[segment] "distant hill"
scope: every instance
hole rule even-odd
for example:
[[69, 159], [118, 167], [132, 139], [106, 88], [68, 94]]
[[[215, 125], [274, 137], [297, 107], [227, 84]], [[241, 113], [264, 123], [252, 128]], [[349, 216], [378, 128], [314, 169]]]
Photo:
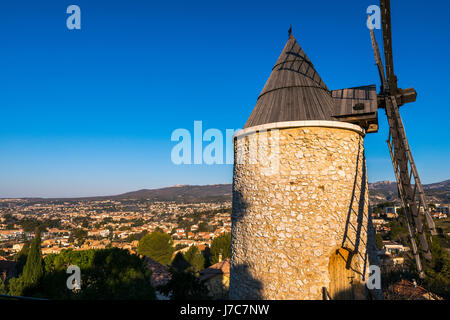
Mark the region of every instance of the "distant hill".
[[[232, 197], [232, 184], [216, 184], [214, 185], [177, 185], [170, 187], [155, 189], [144, 189], [111, 196], [85, 197], [76, 199], [96, 200], [94, 199], [147, 199], [155, 201], [198, 202], [231, 201]], [[397, 183], [390, 181], [380, 181], [373, 183], [369, 183], [369, 195], [371, 204], [377, 204], [382, 202], [393, 201], [400, 202], [397, 193]], [[450, 180], [424, 185], [424, 188], [429, 202], [434, 203], [450, 203]], [[33, 198], [38, 201], [43, 201], [48, 200], [41, 198]], [[59, 199], [60, 200], [69, 200], [69, 198]]]
[[397, 201], [399, 200], [397, 196], [398, 191], [396, 182], [388, 181], [380, 181], [373, 183], [369, 183], [369, 195], [371, 204], [376, 204], [381, 202], [392, 201]]
[[[395, 201], [399, 202], [400, 200], [398, 197], [397, 183], [390, 181], [381, 181], [373, 183], [369, 183], [369, 191], [370, 201], [373, 205], [381, 202], [391, 201]], [[430, 203], [450, 203], [450, 179], [441, 182], [423, 185], [427, 198]]]
[[148, 199], [156, 201], [166, 201], [189, 202], [198, 202], [221, 201], [231, 201], [232, 195], [232, 184], [217, 184], [215, 185], [178, 185], [170, 187], [158, 189], [144, 189], [113, 196], [107, 198], [126, 199]]
[[[232, 191], [232, 184], [219, 184], [215, 185], [180, 185], [158, 189], [145, 189], [126, 193], [107, 198], [132, 199], [149, 199], [157, 201], [199, 202], [218, 201], [231, 201]], [[373, 183], [369, 183], [369, 190], [370, 202], [373, 204], [389, 201], [400, 201], [397, 194], [397, 183], [390, 181], [381, 181]], [[428, 199], [431, 203], [450, 203], [450, 180], [423, 185]]]

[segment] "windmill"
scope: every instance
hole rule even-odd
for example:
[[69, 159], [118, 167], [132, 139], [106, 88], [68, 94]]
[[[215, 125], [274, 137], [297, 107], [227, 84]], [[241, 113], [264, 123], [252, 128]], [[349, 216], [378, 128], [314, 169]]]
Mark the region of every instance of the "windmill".
[[[234, 134], [234, 147], [232, 231], [230, 282], [230, 299], [321, 299], [325, 291], [334, 299], [364, 299], [369, 266], [378, 264], [374, 235], [368, 208], [368, 186], [364, 148], [364, 136], [378, 131], [378, 109], [384, 109], [389, 123], [388, 145], [406, 218], [412, 249], [420, 277], [425, 277], [416, 241], [418, 236], [424, 258], [431, 260], [430, 244], [425, 231], [424, 216], [431, 234], [436, 234], [423, 189], [406, 136], [398, 106], [417, 100], [415, 89], [398, 89], [393, 67], [389, 0], [381, 0], [386, 68], [385, 72], [373, 31], [371, 36], [382, 87], [378, 94], [376, 84], [333, 90], [329, 89], [292, 33], [292, 27], [288, 33], [289, 37], [269, 76], [243, 129]], [[380, 291], [374, 291], [374, 296], [379, 296]]]
[[372, 27], [370, 31], [372, 44], [381, 82], [381, 88], [377, 97], [378, 107], [385, 110], [389, 126], [389, 133], [387, 142], [398, 186], [398, 192], [403, 204], [413, 254], [420, 277], [424, 277], [423, 268], [416, 241], [417, 234], [423, 255], [427, 261], [431, 261], [430, 243], [427, 238], [423, 221], [423, 215], [431, 235], [436, 235], [435, 225], [431, 216], [422, 184], [408, 142], [399, 109], [402, 105], [415, 101], [417, 94], [414, 88], [400, 89], [397, 85], [397, 78], [394, 72], [391, 27], [390, 0], [380, 0], [382, 27], [385, 61], [385, 70], [382, 62], [378, 45]]

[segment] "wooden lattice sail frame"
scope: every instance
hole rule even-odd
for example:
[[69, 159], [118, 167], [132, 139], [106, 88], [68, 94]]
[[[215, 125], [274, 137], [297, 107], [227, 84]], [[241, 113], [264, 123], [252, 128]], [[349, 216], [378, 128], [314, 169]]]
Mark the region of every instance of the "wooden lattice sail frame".
[[410, 149], [402, 119], [399, 110], [399, 106], [416, 100], [417, 93], [414, 88], [400, 89], [397, 85], [397, 78], [394, 72], [391, 27], [390, 0], [380, 0], [382, 26], [385, 61], [384, 69], [378, 46], [372, 27], [370, 31], [372, 44], [381, 82], [381, 89], [378, 95], [378, 107], [385, 109], [389, 127], [389, 134], [387, 142], [398, 186], [399, 195], [403, 204], [413, 254], [420, 277], [424, 277], [422, 262], [416, 242], [416, 235], [418, 236], [423, 256], [429, 262], [432, 258], [429, 241], [426, 234], [423, 220], [424, 216], [431, 235], [436, 235], [436, 230], [434, 222], [431, 216], [422, 184]]

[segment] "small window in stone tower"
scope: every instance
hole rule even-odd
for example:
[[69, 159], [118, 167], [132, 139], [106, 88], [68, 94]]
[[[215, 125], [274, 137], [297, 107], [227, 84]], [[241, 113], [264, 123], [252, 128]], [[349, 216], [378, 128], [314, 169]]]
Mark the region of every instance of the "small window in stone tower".
[[364, 110], [365, 106], [364, 103], [358, 103], [354, 105], [353, 108], [355, 111]]

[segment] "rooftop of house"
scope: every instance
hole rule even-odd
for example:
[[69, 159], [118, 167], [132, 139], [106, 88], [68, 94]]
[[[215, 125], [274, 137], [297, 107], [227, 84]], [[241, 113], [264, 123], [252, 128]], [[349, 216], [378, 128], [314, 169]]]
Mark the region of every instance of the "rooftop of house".
[[148, 257], [145, 257], [145, 262], [146, 267], [152, 271], [150, 281], [152, 286], [155, 287], [161, 286], [166, 284], [171, 278], [171, 276], [167, 268], [158, 262]]
[[390, 299], [409, 300], [443, 300], [442, 298], [430, 292], [424, 288], [410, 281], [402, 280], [389, 286], [388, 291], [389, 297]]
[[200, 276], [200, 280], [204, 281], [209, 279], [217, 275], [224, 275], [229, 276], [230, 272], [230, 259], [228, 258], [226, 259], [221, 261], [213, 265], [208, 268], [201, 271]]

